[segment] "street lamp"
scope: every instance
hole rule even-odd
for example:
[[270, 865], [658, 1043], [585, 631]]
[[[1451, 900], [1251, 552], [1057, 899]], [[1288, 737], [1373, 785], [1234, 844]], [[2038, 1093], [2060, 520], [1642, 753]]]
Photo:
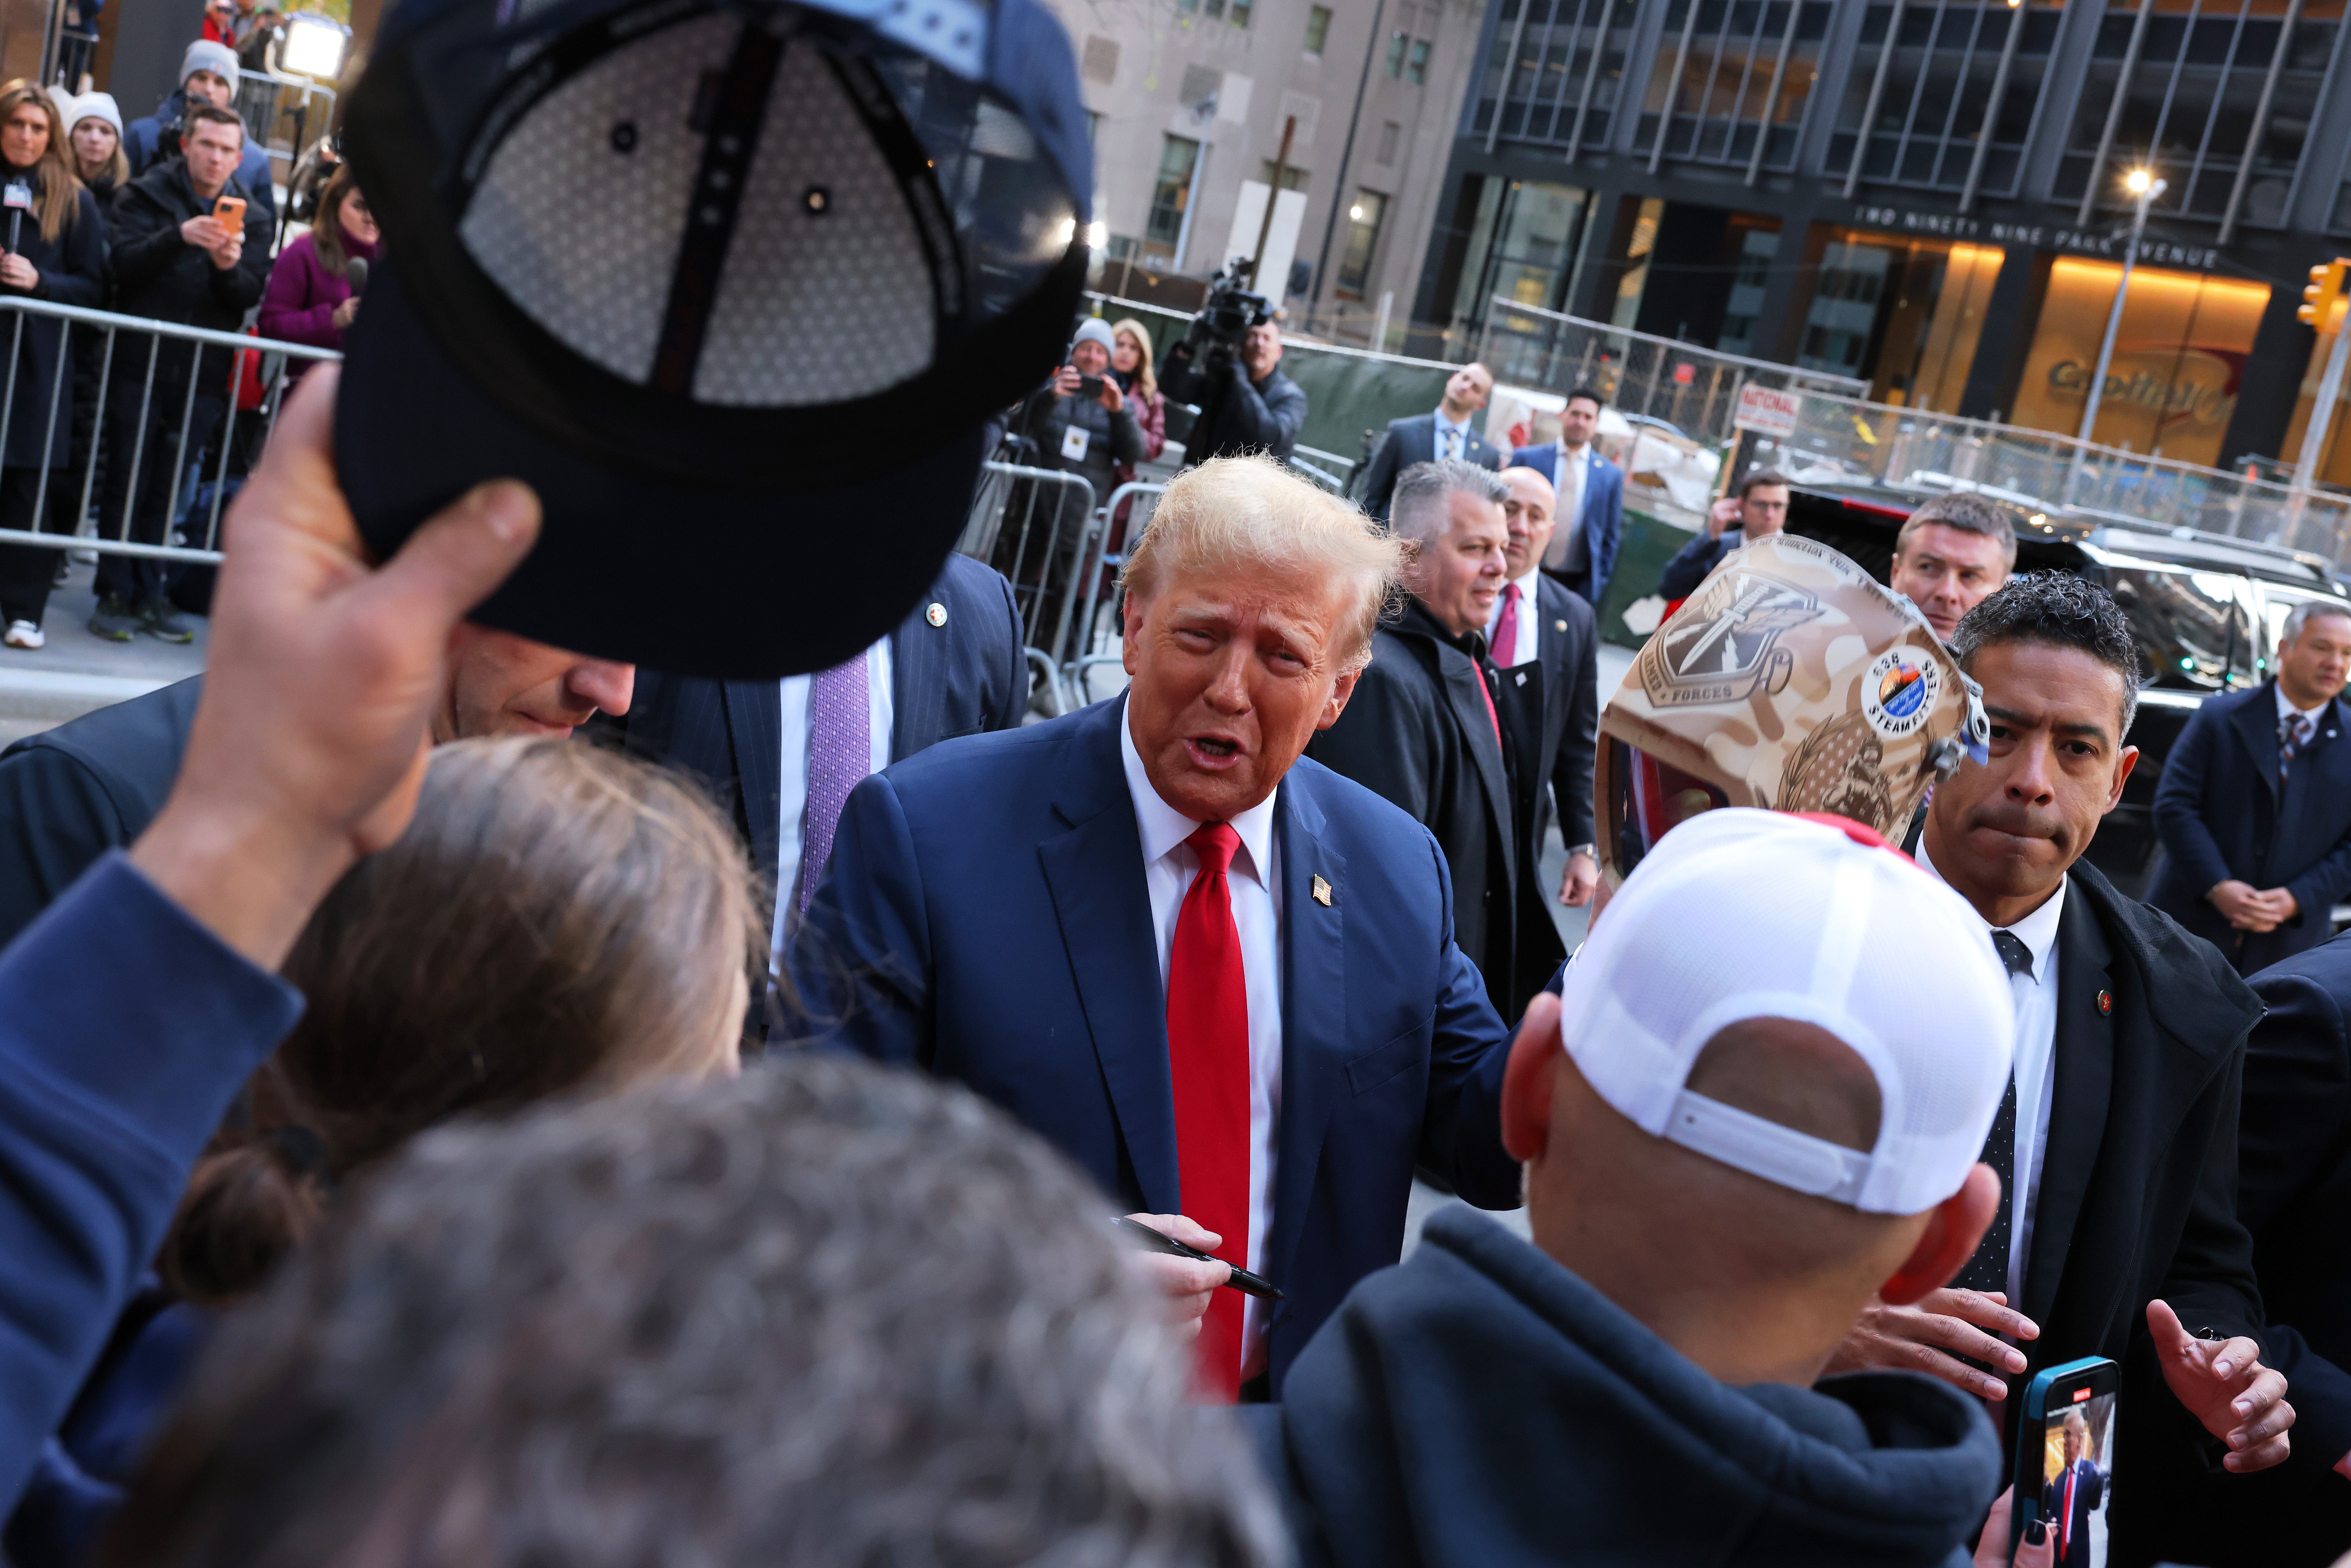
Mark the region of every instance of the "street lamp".
[[2126, 188], [2135, 198], [2134, 214], [2119, 283], [2109, 315], [2088, 392], [2078, 438], [2086, 444], [2091, 441], [2099, 409], [2139, 243], [2150, 204], [2167, 190], [2167, 183], [2144, 167], [2132, 169], [2123, 181]]

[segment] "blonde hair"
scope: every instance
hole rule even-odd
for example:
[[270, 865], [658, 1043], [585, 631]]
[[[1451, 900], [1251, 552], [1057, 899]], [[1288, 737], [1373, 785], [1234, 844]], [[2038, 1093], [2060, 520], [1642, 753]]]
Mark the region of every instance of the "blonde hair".
[[1371, 640], [1381, 614], [1398, 592], [1404, 548], [1353, 504], [1321, 489], [1266, 455], [1211, 459], [1184, 472], [1170, 483], [1125, 564], [1119, 581], [1130, 597], [1149, 598], [1167, 577], [1209, 575], [1222, 570], [1315, 573], [1346, 578], [1356, 591], [1356, 601], [1340, 622], [1341, 671], [1358, 670], [1370, 660]]
[[683, 776], [582, 741], [544, 737], [464, 740], [434, 749], [410, 828], [390, 847], [356, 865], [328, 894], [288, 954], [282, 974], [307, 996], [307, 1011], [249, 1085], [247, 1117], [222, 1134], [193, 1173], [159, 1261], [166, 1281], [190, 1299], [218, 1304], [247, 1294], [319, 1220], [329, 1185], [385, 1158], [425, 1130], [461, 1113], [502, 1113], [561, 1093], [609, 1092], [654, 1076], [705, 1073], [723, 1066], [721, 1041], [742, 1005], [734, 981], [763, 965], [766, 938], [746, 861], [730, 824]]
[[1112, 329], [1114, 340], [1120, 333], [1131, 333], [1136, 341], [1139, 357], [1136, 377], [1136, 389], [1147, 399], [1155, 394], [1156, 391], [1153, 341], [1149, 329], [1138, 319], [1127, 318], [1113, 323]]

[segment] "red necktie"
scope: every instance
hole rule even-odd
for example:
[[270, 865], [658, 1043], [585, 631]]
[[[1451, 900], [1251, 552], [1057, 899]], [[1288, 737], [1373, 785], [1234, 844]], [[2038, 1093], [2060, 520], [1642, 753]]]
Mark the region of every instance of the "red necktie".
[[1483, 666], [1481, 663], [1475, 670], [1476, 681], [1489, 715], [1499, 747], [1502, 743], [1502, 735], [1499, 727], [1498, 712], [1486, 679]]
[[1502, 608], [1497, 623], [1492, 644], [1492, 661], [1499, 669], [1515, 664], [1518, 634], [1518, 606], [1520, 591], [1518, 582], [1512, 581], [1506, 585], [1502, 597]]
[[2074, 1500], [2076, 1475], [2074, 1467], [2068, 1465], [2063, 1498], [2060, 1528], [2059, 1559], [2064, 1561], [2070, 1552], [2071, 1530], [2074, 1518]]
[[[1248, 1267], [1250, 1173], [1250, 1075], [1248, 1002], [1244, 966], [1227, 873], [1239, 842], [1235, 831], [1225, 822], [1203, 824], [1188, 840], [1200, 865], [1181, 905], [1174, 937], [1167, 991], [1167, 1026], [1182, 1213], [1222, 1238], [1215, 1255], [1237, 1267]], [[1197, 1379], [1204, 1397], [1225, 1404], [1237, 1400], [1242, 1350], [1243, 1299], [1238, 1291], [1217, 1289], [1195, 1346]]]

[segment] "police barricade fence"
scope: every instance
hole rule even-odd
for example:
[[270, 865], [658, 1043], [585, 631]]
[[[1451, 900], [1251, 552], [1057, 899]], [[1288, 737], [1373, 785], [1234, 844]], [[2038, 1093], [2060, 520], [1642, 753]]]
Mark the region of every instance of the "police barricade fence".
[[1028, 640], [1024, 653], [1054, 715], [1069, 710], [1061, 672], [1081, 592], [1092, 604], [1086, 576], [1090, 562], [1099, 569], [1102, 523], [1092, 484], [1080, 476], [991, 459], [986, 463], [956, 549], [996, 568], [1009, 580]]
[[[0, 528], [0, 543], [209, 564], [219, 562], [219, 526], [235, 452], [256, 453], [276, 422], [293, 362], [341, 359], [336, 350], [29, 298], [0, 298], [0, 334], [8, 343], [8, 371], [0, 392], [0, 443], [11, 456], [27, 451], [58, 460], [39, 468], [30, 529]], [[54, 322], [58, 344], [47, 377], [33, 375], [28, 343]]]
[[[1123, 483], [1114, 489], [1104, 507], [1103, 550], [1087, 579], [1087, 592], [1079, 624], [1081, 632], [1063, 671], [1063, 698], [1082, 706], [1096, 699], [1091, 682], [1092, 672], [1104, 666], [1123, 667], [1119, 632], [1123, 606], [1123, 589], [1120, 581], [1128, 551], [1141, 536], [1166, 487], [1163, 482]], [[1120, 549], [1107, 548], [1115, 528]]]

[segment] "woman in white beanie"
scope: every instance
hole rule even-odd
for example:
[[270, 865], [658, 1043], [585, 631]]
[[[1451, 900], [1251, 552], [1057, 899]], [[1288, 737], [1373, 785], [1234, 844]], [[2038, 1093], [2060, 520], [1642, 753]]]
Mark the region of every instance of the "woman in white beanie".
[[69, 132], [69, 152], [76, 172], [96, 200], [102, 214], [110, 211], [116, 196], [130, 176], [129, 162], [122, 145], [124, 123], [115, 99], [109, 92], [94, 91], [73, 99], [62, 112]]

